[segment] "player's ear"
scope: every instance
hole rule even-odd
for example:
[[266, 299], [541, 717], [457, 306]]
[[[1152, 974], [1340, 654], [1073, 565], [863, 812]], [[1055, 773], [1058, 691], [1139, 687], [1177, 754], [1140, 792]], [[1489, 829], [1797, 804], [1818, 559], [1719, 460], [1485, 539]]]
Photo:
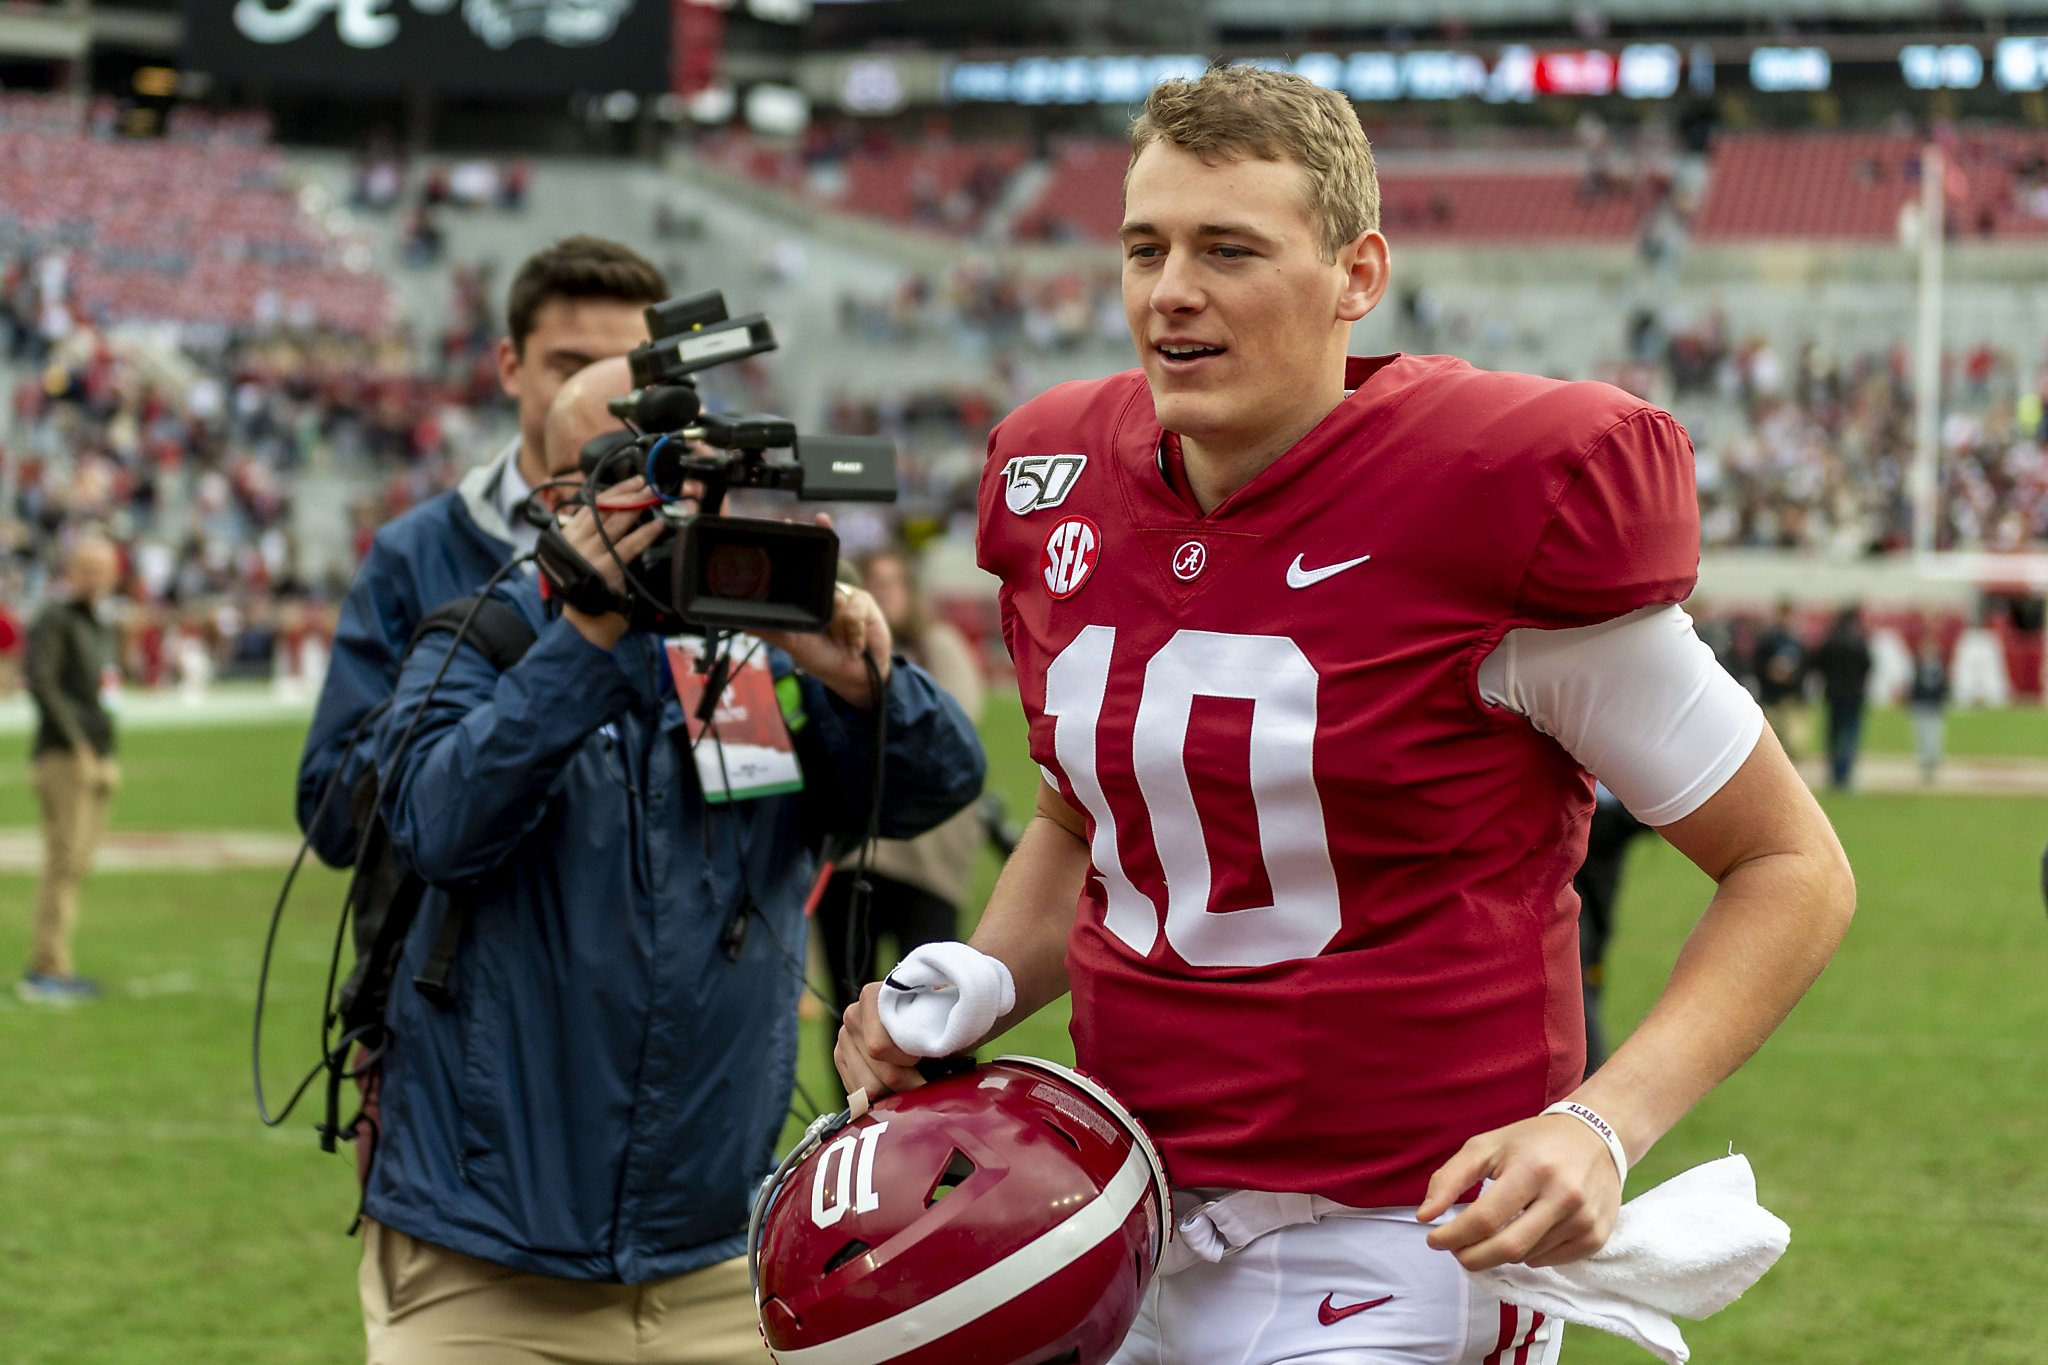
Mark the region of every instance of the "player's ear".
[[1368, 230], [1340, 248], [1336, 263], [1346, 271], [1346, 282], [1337, 304], [1337, 320], [1349, 323], [1360, 321], [1377, 306], [1386, 293], [1390, 276], [1389, 250], [1385, 238], [1377, 230]]

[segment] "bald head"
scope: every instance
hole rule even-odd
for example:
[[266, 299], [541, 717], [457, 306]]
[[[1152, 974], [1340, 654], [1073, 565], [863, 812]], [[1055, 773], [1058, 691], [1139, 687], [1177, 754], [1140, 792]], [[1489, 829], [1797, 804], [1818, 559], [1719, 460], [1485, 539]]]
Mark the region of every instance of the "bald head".
[[[621, 420], [607, 410], [608, 401], [627, 395], [633, 388], [628, 361], [622, 356], [595, 361], [565, 381], [546, 413], [542, 453], [543, 469], [521, 471], [535, 488], [547, 481], [582, 478], [577, 459], [584, 445], [599, 435], [622, 428]], [[551, 505], [570, 490], [563, 488], [545, 500]]]
[[80, 537], [72, 544], [64, 563], [64, 575], [74, 592], [82, 601], [95, 602], [112, 591], [118, 582], [120, 566], [118, 549], [105, 535], [90, 533]]

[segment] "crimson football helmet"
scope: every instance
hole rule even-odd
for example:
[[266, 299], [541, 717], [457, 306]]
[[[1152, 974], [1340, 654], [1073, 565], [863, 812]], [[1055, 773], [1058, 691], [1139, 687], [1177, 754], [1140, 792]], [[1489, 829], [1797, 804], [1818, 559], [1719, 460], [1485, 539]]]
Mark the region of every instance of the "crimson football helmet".
[[779, 1365], [1096, 1365], [1109, 1359], [1135, 1320], [1170, 1229], [1170, 1192], [1163, 1166], [1140, 1124], [1098, 1084], [1066, 1068], [1039, 1059], [1008, 1057], [879, 1101], [858, 1118], [844, 1112], [819, 1120], [763, 1185], [755, 1203], [748, 1248], [763, 1336]]

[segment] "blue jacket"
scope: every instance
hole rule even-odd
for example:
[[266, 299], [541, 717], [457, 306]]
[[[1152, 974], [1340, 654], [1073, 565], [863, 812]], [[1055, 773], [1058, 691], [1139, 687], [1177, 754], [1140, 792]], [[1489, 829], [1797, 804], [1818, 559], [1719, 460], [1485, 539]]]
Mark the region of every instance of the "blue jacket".
[[[382, 1072], [383, 1130], [364, 1204], [368, 1215], [420, 1239], [532, 1273], [588, 1281], [644, 1283], [742, 1254], [751, 1191], [772, 1166], [792, 1087], [806, 935], [802, 907], [825, 833], [865, 831], [873, 779], [871, 714], [848, 707], [808, 676], [780, 685], [804, 770], [805, 791], [716, 805], [703, 802], [681, 709], [657, 638], [633, 633], [608, 654], [547, 612], [531, 579], [497, 590], [540, 630], [528, 654], [500, 675], [473, 646], [429, 636], [405, 664], [377, 760], [394, 778], [385, 809], [396, 846], [430, 885], [398, 970], [387, 1018], [396, 1037]], [[974, 799], [985, 759], [960, 707], [899, 656], [886, 691], [886, 777], [881, 834], [903, 838], [927, 829]], [[443, 1012], [405, 984], [419, 971], [454, 896], [466, 898], [470, 916], [448, 979], [454, 1002]], [[749, 929], [735, 958], [722, 938], [741, 914]], [[420, 702], [452, 646], [456, 655], [423, 711]], [[418, 710], [419, 724], [401, 753], [397, 744]], [[789, 677], [789, 659], [773, 653], [774, 672]]]
[[340, 615], [327, 673], [301, 759], [297, 784], [297, 819], [317, 854], [332, 867], [352, 866], [362, 831], [353, 823], [352, 790], [374, 755], [376, 725], [357, 726], [391, 695], [410, 636], [427, 614], [447, 602], [476, 593], [512, 556], [511, 532], [493, 502], [501, 477], [519, 449], [516, 440], [491, 461], [471, 471], [457, 488], [425, 502], [380, 529], [351, 586]]

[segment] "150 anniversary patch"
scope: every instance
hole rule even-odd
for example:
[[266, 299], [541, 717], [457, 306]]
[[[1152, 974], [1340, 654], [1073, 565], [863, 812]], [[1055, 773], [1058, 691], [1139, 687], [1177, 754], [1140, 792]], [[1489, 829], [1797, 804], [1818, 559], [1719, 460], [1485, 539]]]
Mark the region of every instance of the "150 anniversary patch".
[[1007, 462], [1003, 471], [1006, 482], [1006, 504], [1013, 513], [1020, 515], [1060, 505], [1075, 486], [1088, 460], [1084, 454], [1017, 455]]

